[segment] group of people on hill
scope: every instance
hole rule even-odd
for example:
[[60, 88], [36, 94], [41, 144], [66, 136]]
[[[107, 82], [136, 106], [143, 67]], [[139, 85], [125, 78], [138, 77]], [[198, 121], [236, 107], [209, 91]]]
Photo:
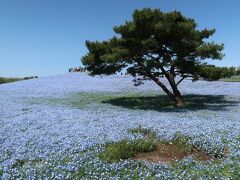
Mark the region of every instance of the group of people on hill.
[[69, 72], [85, 72], [88, 70], [84, 67], [76, 67], [75, 68], [71, 68], [70, 67]]
[[22, 78], [25, 80], [31, 79], [35, 79], [39, 77], [37, 76], [29, 76], [27, 77]]

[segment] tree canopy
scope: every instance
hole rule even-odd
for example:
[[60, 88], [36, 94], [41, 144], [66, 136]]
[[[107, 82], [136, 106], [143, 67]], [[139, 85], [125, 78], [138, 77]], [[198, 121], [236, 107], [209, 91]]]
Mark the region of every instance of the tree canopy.
[[[124, 22], [125, 24], [113, 27], [116, 36], [115, 36], [105, 41], [94, 41], [96, 42], [85, 41], [89, 52], [82, 58], [82, 62], [87, 68], [91, 75], [107, 74], [108, 75], [120, 71], [124, 68], [126, 68], [128, 73], [135, 77], [139, 77], [138, 80], [146, 79], [150, 79], [157, 83], [171, 99], [175, 101], [177, 106], [184, 106], [181, 95], [178, 89], [178, 85], [187, 77], [192, 77], [196, 79], [201, 76], [201, 65], [206, 62], [203, 60], [218, 59], [222, 59], [223, 55], [221, 52], [224, 46], [213, 42], [205, 41], [215, 33], [215, 29], [205, 29], [201, 30], [197, 29], [197, 24], [194, 19], [184, 17], [180, 12], [176, 11], [165, 13], [157, 9], [145, 8], [133, 11], [132, 20]], [[165, 77], [171, 88], [170, 90], [162, 81], [161, 77]]]

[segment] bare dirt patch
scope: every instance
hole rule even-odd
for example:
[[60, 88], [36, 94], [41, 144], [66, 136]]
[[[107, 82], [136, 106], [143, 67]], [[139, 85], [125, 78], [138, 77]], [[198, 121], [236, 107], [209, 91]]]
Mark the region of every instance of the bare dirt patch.
[[211, 159], [213, 158], [208, 155], [207, 155], [200, 151], [194, 149], [191, 152], [183, 151], [177, 146], [173, 144], [163, 144], [159, 143], [157, 144], [157, 148], [155, 151], [146, 153], [140, 153], [135, 155], [134, 158], [131, 159], [136, 160], [142, 160], [147, 161], [153, 163], [160, 163], [158, 162], [170, 163], [174, 162], [176, 160], [180, 160], [185, 158], [189, 156], [191, 156], [197, 160], [202, 161], [206, 161]]

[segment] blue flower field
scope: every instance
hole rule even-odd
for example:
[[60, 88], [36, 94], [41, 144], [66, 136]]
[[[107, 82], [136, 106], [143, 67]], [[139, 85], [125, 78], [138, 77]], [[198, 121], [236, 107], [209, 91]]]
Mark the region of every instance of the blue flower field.
[[[186, 97], [186, 108], [180, 109], [174, 108], [155, 100], [167, 98], [157, 85], [150, 81], [146, 81], [144, 85], [135, 87], [132, 82], [132, 77], [119, 75], [91, 77], [84, 73], [69, 73], [56, 76], [46, 77], [0, 85], [0, 179], [126, 179], [240, 179], [240, 82], [212, 82], [200, 81], [194, 82], [187, 80], [181, 84], [180, 89]], [[177, 132], [190, 138], [189, 142], [214, 158], [213, 160], [201, 162], [189, 157], [171, 164], [167, 164], [163, 162], [153, 163], [128, 159], [113, 163], [105, 162], [98, 158], [98, 153], [102, 151], [106, 143], [119, 141], [125, 139], [141, 138], [129, 133], [129, 129], [138, 127], [140, 125], [156, 132], [159, 139], [171, 140]]]

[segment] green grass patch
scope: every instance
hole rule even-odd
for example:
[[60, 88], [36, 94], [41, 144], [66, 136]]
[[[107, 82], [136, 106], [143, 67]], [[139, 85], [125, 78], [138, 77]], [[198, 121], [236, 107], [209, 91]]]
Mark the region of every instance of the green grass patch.
[[97, 92], [93, 93], [83, 92], [79, 92], [81, 93], [72, 94], [64, 96], [65, 97], [55, 98], [49, 97], [34, 99], [34, 103], [38, 103], [49, 104], [54, 106], [57, 105], [61, 105], [68, 106], [79, 109], [82, 109], [90, 106], [90, 105], [94, 107], [98, 107], [102, 105], [102, 101], [108, 100], [118, 96], [117, 94], [109, 93]]
[[14, 81], [24, 80], [21, 78], [12, 78], [0, 77], [0, 84], [7, 83], [16, 82]]
[[179, 151], [184, 152], [193, 152], [195, 149], [195, 147], [190, 144], [189, 145], [189, 141], [192, 139], [190, 137], [182, 135], [183, 134], [177, 133], [176, 133], [172, 141], [173, 144], [177, 146]]
[[55, 105], [65, 105], [81, 109], [89, 106], [94, 107], [101, 108], [104, 104], [122, 108], [125, 108], [135, 110], [150, 110], [162, 112], [163, 111], [170, 111], [168, 112], [183, 110], [198, 110], [207, 109], [220, 111], [224, 110], [229, 106], [235, 106], [239, 102], [230, 100], [225, 98], [225, 96], [219, 95], [187, 95], [183, 96], [185, 104], [185, 107], [179, 107], [181, 108], [175, 106], [174, 102], [171, 101], [167, 95], [160, 95], [155, 91], [153, 92], [106, 92], [108, 93], [100, 92], [91, 92], [93, 93], [84, 92], [68, 95], [64, 97], [60, 98], [54, 98], [50, 97], [48, 98], [34, 99], [34, 103], [45, 103]]
[[12, 166], [12, 168], [20, 168], [24, 166], [26, 164], [32, 164], [36, 166], [40, 165], [41, 164], [43, 160], [41, 159], [30, 160], [22, 159], [21, 160], [19, 159], [18, 158]]
[[112, 93], [106, 93], [100, 92], [92, 93], [88, 93], [82, 92], [84, 93], [78, 93], [73, 95], [69, 98], [70, 102], [69, 100], [70, 105], [77, 108], [81, 108], [86, 106], [88, 105], [95, 104], [101, 104], [102, 101], [106, 101], [118, 96], [120, 96], [119, 95]]
[[[92, 93], [86, 92], [80, 92], [78, 93], [72, 94], [61, 97], [56, 98], [48, 97], [36, 99], [34, 99], [35, 104], [36, 103], [41, 103], [55, 105], [63, 105], [70, 106], [76, 108], [83, 109], [81, 108], [89, 107], [89, 105], [95, 106], [101, 106], [104, 104], [111, 104], [109, 103], [104, 103], [106, 102], [116, 98], [127, 97], [140, 97], [144, 95], [146, 93], [139, 93], [119, 92], [90, 92]], [[147, 92], [148, 95], [153, 95], [153, 93], [151, 92]]]
[[155, 139], [156, 141], [157, 137], [157, 133], [156, 132], [151, 130], [152, 129], [144, 128], [140, 125], [136, 128], [133, 128], [128, 130], [129, 133], [134, 134], [141, 134], [146, 138], [151, 139]]
[[110, 162], [110, 163], [119, 161], [119, 160], [123, 159], [127, 159], [135, 156], [136, 154], [141, 153], [154, 151], [157, 148], [156, 143], [156, 142], [152, 140], [137, 139], [135, 140], [123, 140], [119, 142], [115, 142], [113, 143], [107, 144], [104, 150], [104, 151], [99, 154], [99, 158], [104, 161]]
[[139, 124], [139, 127], [131, 129], [129, 129], [129, 132], [133, 134], [140, 134], [144, 135], [147, 139], [151, 139], [155, 141], [157, 141], [161, 144], [163, 144], [167, 145], [172, 144], [176, 145], [179, 151], [184, 152], [190, 152], [194, 151], [195, 147], [189, 144], [189, 142], [191, 139], [190, 137], [182, 135], [181, 133], [176, 133], [172, 141], [168, 140], [158, 140], [157, 138], [157, 134], [156, 132], [151, 130], [151, 129], [146, 128], [142, 128]]
[[222, 81], [227, 82], [240, 82], [240, 75], [237, 75], [233, 76], [229, 78], [222, 79]]

